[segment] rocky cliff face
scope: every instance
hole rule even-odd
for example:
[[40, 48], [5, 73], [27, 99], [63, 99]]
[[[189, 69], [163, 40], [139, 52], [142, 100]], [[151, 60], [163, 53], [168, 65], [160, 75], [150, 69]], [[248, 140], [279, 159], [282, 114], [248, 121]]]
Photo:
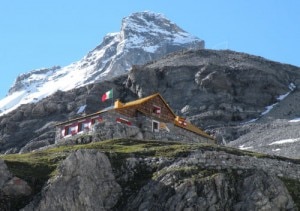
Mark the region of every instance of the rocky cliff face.
[[[41, 194], [35, 196], [32, 202], [21, 210], [113, 210], [204, 210], [298, 210], [294, 200], [299, 201], [296, 195], [286, 181], [293, 181], [294, 186], [300, 186], [300, 167], [299, 162], [294, 160], [266, 157], [257, 157], [253, 154], [246, 154], [241, 151], [209, 146], [204, 147], [188, 146], [169, 144], [161, 142], [141, 142], [130, 140], [115, 140], [114, 143], [100, 145], [95, 149], [84, 149], [73, 152], [59, 164], [57, 175], [47, 182], [43, 189]], [[167, 153], [169, 149], [172, 154], [156, 156], [151, 153]], [[177, 147], [182, 149], [177, 153], [173, 150]], [[124, 145], [126, 151], [121, 152]], [[145, 148], [139, 149], [143, 144]], [[285, 171], [288, 167], [290, 172]]]
[[299, 83], [299, 68], [269, 61], [262, 58], [240, 53], [229, 51], [217, 51], [201, 50], [199, 51], [191, 51], [173, 54], [158, 61], [135, 69], [129, 73], [127, 86], [140, 97], [146, 96], [150, 93], [159, 92], [166, 98], [172, 100], [172, 107], [176, 109], [179, 114], [187, 116], [191, 120], [195, 121], [204, 126], [217, 127], [236, 122], [246, 122], [260, 116], [260, 114], [266, 111], [265, 107], [273, 104], [279, 101], [278, 98], [283, 95], [290, 92], [290, 84], [297, 86]]
[[266, 60], [260, 57], [229, 51], [220, 51], [201, 50], [197, 51], [187, 51], [170, 55], [158, 61], [134, 68], [129, 74], [126, 86], [140, 97], [159, 91], [167, 100], [179, 115], [185, 116], [195, 124], [206, 129], [217, 138], [218, 143], [226, 144], [232, 141], [231, 146], [272, 154], [286, 156], [300, 159], [298, 151], [299, 132], [298, 128], [300, 110], [298, 105], [299, 93], [299, 68]]
[[[105, 36], [102, 43], [90, 52], [81, 60], [64, 67], [55, 67], [36, 70], [20, 75], [9, 92], [8, 96], [0, 101], [0, 115], [10, 112], [23, 104], [34, 103], [52, 94], [58, 90], [65, 91], [80, 87], [89, 84], [106, 80], [127, 73], [131, 66], [144, 64], [149, 61], [156, 60], [169, 53], [184, 49], [204, 49], [204, 41], [196, 37], [191, 35], [167, 19], [162, 15], [149, 12], [134, 13], [123, 19], [120, 32], [115, 33], [111, 33]], [[66, 81], [72, 81], [67, 84]]]
[[110, 210], [117, 204], [118, 200], [121, 196], [122, 192], [120, 185], [117, 183], [113, 174], [110, 162], [104, 154], [94, 150], [84, 151], [78, 151], [70, 155], [67, 159], [63, 161], [59, 168], [59, 174], [49, 182], [43, 191], [40, 200], [37, 200], [23, 209], [24, 210], [92, 210]]

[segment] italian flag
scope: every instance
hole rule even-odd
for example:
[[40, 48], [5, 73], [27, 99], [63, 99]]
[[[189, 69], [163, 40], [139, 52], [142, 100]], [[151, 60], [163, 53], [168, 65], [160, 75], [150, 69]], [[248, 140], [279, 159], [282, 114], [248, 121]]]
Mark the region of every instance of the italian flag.
[[108, 99], [111, 99], [113, 96], [113, 89], [110, 90], [106, 92], [106, 93], [102, 95], [102, 102], [103, 102]]

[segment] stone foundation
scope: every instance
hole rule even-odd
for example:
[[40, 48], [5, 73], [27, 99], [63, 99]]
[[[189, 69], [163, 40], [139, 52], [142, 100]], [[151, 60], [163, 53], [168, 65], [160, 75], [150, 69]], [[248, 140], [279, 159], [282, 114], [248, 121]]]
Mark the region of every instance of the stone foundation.
[[[214, 141], [205, 137], [203, 137], [195, 133], [176, 126], [173, 123], [161, 122], [143, 115], [139, 115], [135, 118], [126, 117], [116, 112], [106, 112], [101, 115], [101, 121], [96, 123], [93, 126], [91, 130], [84, 131], [82, 133], [67, 137], [62, 137], [61, 134], [62, 129], [58, 127], [56, 134], [56, 143], [62, 142], [69, 143], [88, 143], [92, 141], [101, 141], [111, 139], [125, 138], [142, 139], [153, 140], [172, 141], [188, 143], [214, 143]], [[153, 122], [156, 122], [158, 126], [158, 130], [153, 128]]]

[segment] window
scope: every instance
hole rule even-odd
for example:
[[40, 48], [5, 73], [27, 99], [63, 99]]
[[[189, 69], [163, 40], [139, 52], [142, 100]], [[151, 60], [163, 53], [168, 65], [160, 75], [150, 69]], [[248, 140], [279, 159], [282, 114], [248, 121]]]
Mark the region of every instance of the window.
[[64, 136], [71, 135], [73, 135], [77, 133], [77, 131], [76, 126], [72, 125], [68, 125], [70, 126], [65, 126], [64, 131]]
[[130, 125], [131, 125], [131, 122], [129, 120], [122, 118], [116, 118], [116, 122], [119, 123]]
[[76, 134], [77, 132], [77, 126], [79, 125], [74, 125], [71, 127], [69, 127], [70, 132], [68, 133], [71, 134], [72, 134], [72, 136]]
[[186, 123], [185, 119], [181, 119], [178, 121], [180, 125], [185, 126], [183, 127], [187, 126], [187, 121]]
[[64, 136], [65, 136], [69, 135], [71, 131], [70, 132], [70, 127], [68, 126], [67, 125], [64, 129]]
[[161, 107], [154, 105], [152, 109], [152, 113], [159, 114], [161, 114]]
[[101, 123], [103, 120], [104, 119], [100, 116], [96, 116], [98, 117], [93, 117], [91, 120], [91, 124], [93, 125], [97, 123]]
[[152, 121], [152, 131], [155, 132], [159, 132], [159, 122], [155, 121]]
[[83, 125], [83, 129], [85, 130], [89, 130], [90, 128], [90, 122], [84, 122]]
[[83, 122], [79, 122], [78, 125], [78, 132], [80, 132], [84, 130], [84, 123]]

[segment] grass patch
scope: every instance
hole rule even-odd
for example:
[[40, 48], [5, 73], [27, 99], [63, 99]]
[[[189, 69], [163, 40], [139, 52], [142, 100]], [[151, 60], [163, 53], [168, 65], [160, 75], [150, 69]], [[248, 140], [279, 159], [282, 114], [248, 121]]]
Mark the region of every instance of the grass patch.
[[[148, 157], [159, 157], [174, 158], [185, 157], [196, 151], [223, 151], [227, 153], [242, 156], [250, 156], [260, 158], [266, 158], [282, 160], [300, 164], [300, 160], [296, 160], [247, 151], [211, 144], [191, 144], [175, 142], [171, 142], [144, 140], [122, 139], [118, 139], [116, 140], [110, 140], [99, 142], [94, 142], [87, 144], [61, 146], [50, 148], [40, 151], [23, 154], [16, 154], [0, 155], [0, 159], [3, 159], [6, 163], [10, 171], [16, 176], [26, 180], [33, 189], [33, 195], [39, 193], [47, 180], [56, 174], [56, 170], [59, 162], [65, 159], [71, 152], [82, 149], [95, 149], [105, 153], [110, 159], [112, 166], [116, 169], [122, 166], [126, 158], [133, 157], [145, 158]], [[187, 167], [189, 168], [172, 169], [182, 178], [188, 177], [191, 175], [202, 178], [211, 176], [219, 171], [202, 169]], [[138, 191], [148, 180], [153, 179], [161, 174], [154, 173], [145, 168], [146, 169], [139, 169], [139, 177], [142, 175], [143, 178], [135, 178], [128, 188], [133, 192]], [[287, 179], [283, 179], [299, 209], [300, 206], [300, 182]], [[32, 199], [26, 199], [15, 208], [20, 208]], [[129, 184], [121, 184], [125, 186]]]
[[[10, 171], [15, 175], [22, 178], [33, 177], [40, 178], [38, 177], [49, 178], [55, 174], [55, 170], [59, 162], [64, 159], [73, 151], [81, 149], [94, 149], [107, 153], [105, 154], [117, 153], [125, 157], [135, 155], [141, 157], [184, 157], [197, 150], [220, 151], [240, 156], [249, 156], [261, 158], [272, 158], [278, 159], [278, 157], [271, 156], [259, 153], [244, 151], [238, 149], [221, 146], [210, 144], [188, 144], [176, 142], [169, 142], [145, 140], [119, 139], [115, 140], [110, 140], [99, 142], [93, 142], [88, 144], [74, 145], [61, 146], [40, 151], [23, 154], [15, 154], [1, 155], [0, 158], [6, 162]], [[300, 161], [298, 160], [288, 159], [284, 158], [284, 160], [297, 163]]]
[[[184, 157], [197, 150], [220, 151], [240, 156], [249, 156], [261, 158], [274, 158], [278, 159], [278, 157], [271, 156], [259, 153], [244, 151], [238, 149], [221, 146], [210, 144], [188, 144], [176, 142], [169, 142], [145, 140], [121, 139], [110, 140], [99, 142], [93, 142], [88, 144], [74, 145], [60, 146], [53, 148], [49, 148], [45, 150], [23, 154], [15, 154], [1, 155], [0, 158], [6, 162], [10, 171], [15, 175], [21, 178], [33, 177], [38, 178], [49, 178], [55, 174], [55, 170], [59, 162], [64, 159], [73, 151], [81, 149], [94, 149], [107, 153], [105, 154], [116, 153], [125, 158], [129, 156], [150, 157]], [[297, 163], [299, 160], [288, 159], [284, 158], [286, 160]]]
[[190, 146], [178, 143], [151, 141], [144, 141], [125, 139], [119, 139], [117, 140], [109, 140], [101, 142], [93, 142], [88, 144], [74, 145], [60, 146], [39, 151], [22, 154], [15, 154], [1, 155], [0, 158], [5, 161], [10, 171], [16, 176], [25, 180], [35, 187], [36, 187], [36, 181], [40, 181], [38, 186], [38, 190], [46, 180], [55, 175], [55, 171], [60, 161], [64, 159], [72, 152], [81, 149], [96, 149], [107, 154], [116, 153], [124, 158], [134, 155], [141, 157], [158, 156], [175, 156], [179, 154], [186, 153], [190, 150]]

